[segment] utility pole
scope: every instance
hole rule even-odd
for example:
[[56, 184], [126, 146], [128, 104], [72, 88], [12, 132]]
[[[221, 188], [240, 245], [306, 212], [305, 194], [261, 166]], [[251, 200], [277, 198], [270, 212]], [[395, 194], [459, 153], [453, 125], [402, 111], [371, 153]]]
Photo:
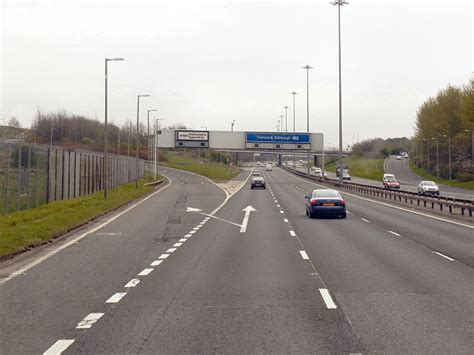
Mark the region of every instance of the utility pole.
[[341, 6], [348, 4], [345, 0], [336, 0], [330, 4], [338, 6], [338, 53], [339, 65], [338, 69], [339, 73], [339, 146], [340, 158], [339, 160], [340, 174], [339, 178], [341, 183], [343, 182], [343, 144], [342, 139], [343, 141], [342, 128], [342, 91], [341, 56], [342, 58], [341, 51], [341, 35], [340, 14]]
[[143, 94], [141, 95], [137, 95], [137, 113], [136, 132], [136, 188], [138, 188], [138, 181], [139, 169], [138, 165], [139, 155], [139, 116], [140, 98], [143, 97], [148, 97], [151, 95], [147, 94]]
[[288, 108], [289, 108], [288, 106], [284, 106], [285, 110], [285, 132], [288, 132]]
[[293, 131], [296, 132], [295, 119], [295, 97], [297, 93], [294, 90], [291, 94], [293, 95]]
[[[306, 66], [302, 68], [305, 69], [306, 69], [306, 77], [307, 85], [306, 89], [307, 97], [307, 133], [309, 133], [309, 70], [314, 68], [306, 64]], [[306, 169], [308, 176], [309, 174], [309, 150], [307, 153], [306, 165]]]

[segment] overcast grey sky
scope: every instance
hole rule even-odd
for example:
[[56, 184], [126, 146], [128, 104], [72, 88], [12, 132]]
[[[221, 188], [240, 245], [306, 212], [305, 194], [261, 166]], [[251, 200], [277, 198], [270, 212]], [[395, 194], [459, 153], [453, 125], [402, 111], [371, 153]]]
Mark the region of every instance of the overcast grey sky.
[[[16, 116], [24, 126], [30, 126], [38, 107], [43, 111], [63, 110], [103, 120], [104, 85], [103, 74], [105, 57], [123, 56], [126, 61], [109, 63], [109, 119], [118, 124], [136, 116], [136, 94], [151, 93], [151, 98], [143, 99], [142, 121], [146, 120], [146, 109], [159, 109], [158, 117], [166, 118], [166, 124], [181, 123], [196, 129], [205, 126], [212, 130], [229, 130], [231, 120], [236, 120], [235, 130], [274, 130], [285, 105], [290, 106], [288, 127], [292, 130], [291, 91], [296, 90], [296, 130], [306, 130], [306, 76], [302, 66], [308, 64], [314, 67], [310, 72], [310, 131], [325, 133], [327, 146], [337, 146], [338, 132], [337, 39], [337, 8], [329, 4], [329, 0], [297, 1], [78, 1], [2, 1], [1, 118]], [[354, 0], [342, 9], [343, 87], [344, 142], [348, 144], [366, 138], [412, 136], [416, 110], [425, 99], [450, 83], [456, 85], [466, 84], [473, 69], [473, 6], [470, 0], [400, 0], [378, 1]]]

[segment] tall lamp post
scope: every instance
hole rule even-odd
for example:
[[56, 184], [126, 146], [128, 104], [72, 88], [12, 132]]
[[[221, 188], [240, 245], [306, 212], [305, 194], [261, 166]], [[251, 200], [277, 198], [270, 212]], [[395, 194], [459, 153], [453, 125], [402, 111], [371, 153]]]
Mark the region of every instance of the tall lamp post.
[[288, 119], [287, 115], [289, 106], [288, 108], [288, 106], [284, 106], [285, 110], [285, 132], [288, 132], [288, 120], [287, 117]]
[[283, 132], [283, 115], [280, 115], [280, 120], [281, 124], [280, 127], [280, 131]]
[[158, 173], [158, 169], [157, 167], [159, 159], [159, 150], [158, 143], [159, 125], [159, 121], [164, 120], [166, 120], [164, 118], [158, 119], [160, 118], [156, 119], [155, 128], [155, 135], [154, 148], [155, 146], [154, 153], [154, 172], [155, 180], [157, 179]]
[[439, 167], [439, 142], [437, 138], [433, 138], [431, 139], [436, 141], [436, 164], [437, 176], [438, 180], [440, 176]]
[[331, 3], [333, 5], [337, 5], [338, 7], [338, 53], [339, 65], [338, 69], [339, 73], [339, 144], [340, 160], [339, 164], [340, 168], [340, 182], [343, 182], [343, 154], [342, 131], [342, 90], [341, 67], [341, 35], [340, 14], [341, 6], [348, 4], [345, 0], [337, 0]]
[[136, 188], [138, 188], [138, 181], [139, 169], [138, 165], [139, 153], [139, 116], [140, 98], [143, 97], [149, 97], [152, 95], [147, 94], [143, 94], [141, 95], [137, 95], [137, 114], [136, 133]]
[[449, 175], [449, 180], [453, 179], [452, 178], [451, 161], [451, 149], [450, 138], [452, 138], [448, 135], [442, 135], [443, 137], [448, 138], [448, 157]]
[[150, 161], [150, 148], [149, 144], [150, 140], [150, 112], [155, 112], [158, 110], [154, 109], [150, 109], [152, 110], [147, 110], [147, 145], [148, 151], [147, 158], [148, 156], [148, 161]]
[[294, 127], [293, 131], [296, 132], [295, 123], [296, 122], [295, 119], [295, 97], [297, 93], [294, 91], [290, 93], [292, 94], [290, 95], [293, 95], [293, 129]]
[[[474, 130], [466, 130], [468, 129], [464, 130], [467, 132], [471, 132], [471, 170], [473, 170], [474, 151]], [[474, 173], [474, 172], [471, 171], [471, 173]]]
[[125, 58], [117, 57], [115, 58], [105, 58], [105, 116], [105, 121], [104, 144], [104, 173], [103, 178], [104, 194], [104, 198], [108, 198], [108, 61], [124, 61]]
[[[302, 68], [305, 69], [306, 69], [306, 77], [307, 81], [306, 85], [307, 101], [307, 133], [309, 133], [309, 70], [314, 68], [312, 66], [307, 65]], [[309, 168], [308, 164], [309, 160], [309, 150], [307, 153], [306, 166], [307, 173], [309, 176]]]

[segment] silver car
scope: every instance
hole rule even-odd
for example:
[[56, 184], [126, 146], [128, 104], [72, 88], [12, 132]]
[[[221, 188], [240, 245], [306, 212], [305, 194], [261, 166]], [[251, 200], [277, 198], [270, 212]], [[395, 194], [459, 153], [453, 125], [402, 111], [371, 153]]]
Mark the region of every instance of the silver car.
[[439, 195], [439, 188], [437, 184], [432, 181], [421, 181], [418, 185], [418, 193], [424, 195]]

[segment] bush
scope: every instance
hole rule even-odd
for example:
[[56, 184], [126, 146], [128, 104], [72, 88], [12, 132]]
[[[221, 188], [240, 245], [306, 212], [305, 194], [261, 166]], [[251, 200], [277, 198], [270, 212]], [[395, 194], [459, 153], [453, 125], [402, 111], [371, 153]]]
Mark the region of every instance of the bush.
[[81, 144], [87, 145], [91, 145], [95, 143], [95, 141], [91, 138], [87, 137], [83, 137], [81, 140]]
[[459, 172], [454, 176], [456, 176], [456, 180], [459, 182], [463, 182], [474, 181], [474, 174], [466, 172]]

